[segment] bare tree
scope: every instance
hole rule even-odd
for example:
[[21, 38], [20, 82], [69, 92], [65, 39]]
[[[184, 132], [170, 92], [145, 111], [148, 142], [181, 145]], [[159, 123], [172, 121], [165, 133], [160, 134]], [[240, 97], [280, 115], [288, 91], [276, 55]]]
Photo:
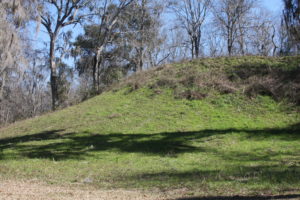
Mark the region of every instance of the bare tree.
[[208, 15], [208, 10], [210, 6], [211, 2], [211, 0], [185, 0], [179, 1], [171, 0], [170, 5], [171, 10], [174, 12], [181, 27], [182, 28], [186, 30], [189, 36], [190, 43], [191, 47], [191, 52], [192, 58], [196, 57], [196, 58], [200, 56], [200, 49], [202, 34], [202, 27]]
[[246, 23], [249, 18], [248, 17], [251, 13], [256, 4], [257, 0], [219, 0], [214, 2], [213, 9], [214, 21], [216, 25], [220, 30], [227, 44], [227, 50], [230, 57], [233, 53], [234, 45], [239, 38], [239, 45], [243, 50], [244, 40], [244, 32], [247, 27]]
[[216, 28], [213, 24], [209, 24], [204, 31], [205, 34], [204, 35], [205, 45], [207, 49], [207, 54], [209, 57], [213, 57], [222, 56], [224, 53], [224, 43], [222, 38], [220, 34]]
[[190, 50], [188, 42], [182, 42], [188, 40], [187, 38], [187, 34], [186, 34], [180, 29], [176, 27], [172, 28], [171, 27], [168, 31], [168, 36], [166, 39], [166, 46], [167, 50], [169, 53], [170, 54], [167, 60], [169, 63], [176, 62], [187, 59], [189, 56], [189, 50]]
[[82, 21], [86, 15], [83, 11], [90, 2], [90, 0], [40, 0], [43, 7], [43, 11], [41, 13], [41, 22], [47, 31], [50, 40], [49, 43], [49, 58], [50, 78], [52, 97], [52, 109], [55, 110], [58, 105], [58, 83], [57, 85], [58, 78], [57, 67], [55, 62], [56, 44], [59, 35], [64, 27], [71, 25], [74, 25]]
[[[24, 51], [25, 47], [24, 42], [27, 37], [25, 33], [26, 26], [28, 21], [37, 16], [33, 14], [36, 9], [36, 0], [1, 0], [0, 3], [0, 124], [11, 122], [24, 114], [23, 105], [22, 79], [27, 66], [27, 59]], [[21, 109], [17, 109], [18, 107], [22, 107]]]
[[3, 99], [4, 91], [5, 86], [9, 80], [9, 76], [14, 70], [16, 74], [20, 69], [22, 61], [24, 61], [22, 45], [22, 40], [20, 32], [24, 27], [26, 23], [29, 19], [33, 17], [33, 13], [35, 2], [34, 0], [17, 0], [13, 1], [9, 0], [2, 0], [0, 3], [0, 65], [0, 103]]
[[251, 44], [251, 51], [256, 54], [264, 56], [268, 56], [275, 55], [278, 47], [276, 39], [277, 39], [276, 25], [273, 21], [274, 17], [268, 11], [264, 10], [262, 8], [258, 10], [257, 11], [256, 17], [252, 18], [254, 19], [251, 26], [250, 33], [248, 33], [250, 42]]
[[[44, 48], [44, 50], [31, 50], [30, 46], [29, 46], [26, 53], [28, 61], [28, 66], [25, 71], [24, 74], [21, 85], [22, 92], [18, 95], [22, 96], [23, 101], [22, 105], [23, 105], [23, 118], [29, 117], [33, 117], [51, 110], [51, 101], [50, 92], [48, 88], [47, 79], [48, 75], [47, 64], [46, 59], [47, 61], [47, 53]], [[19, 112], [14, 112], [17, 113]]]

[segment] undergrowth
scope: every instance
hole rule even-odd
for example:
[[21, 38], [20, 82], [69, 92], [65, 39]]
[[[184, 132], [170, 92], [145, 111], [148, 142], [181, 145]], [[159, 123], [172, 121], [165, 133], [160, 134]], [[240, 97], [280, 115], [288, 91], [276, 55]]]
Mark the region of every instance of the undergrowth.
[[176, 98], [182, 98], [192, 100], [199, 100], [215, 94], [220, 94], [241, 93], [251, 98], [260, 95], [266, 95], [271, 97], [277, 101], [287, 100], [298, 105], [300, 104], [300, 56], [296, 57], [282, 57], [274, 58], [256, 57], [214, 58], [210, 58], [190, 61], [173, 65], [162, 66], [144, 73], [139, 73], [122, 82], [118, 87], [122, 88], [127, 85], [133, 91], [145, 86], [155, 90], [158, 94], [161, 88], [169, 88], [173, 89]]

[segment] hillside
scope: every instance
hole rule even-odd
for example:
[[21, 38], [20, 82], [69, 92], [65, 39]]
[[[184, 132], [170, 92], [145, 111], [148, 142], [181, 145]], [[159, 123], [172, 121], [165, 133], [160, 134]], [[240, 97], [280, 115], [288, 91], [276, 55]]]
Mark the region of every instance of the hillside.
[[184, 191], [178, 196], [253, 195], [270, 194], [274, 195], [287, 193], [292, 194], [300, 192], [300, 116], [299, 112], [300, 96], [300, 57], [265, 58], [261, 57], [238, 57], [234, 58], [221, 58], [186, 61], [172, 65], [163, 66], [134, 75], [114, 86], [102, 94], [75, 106], [56, 112], [13, 124], [0, 130], [0, 180], [37, 180], [48, 184], [61, 185], [77, 184], [110, 189], [116, 188], [146, 190], [163, 192], [178, 189]]

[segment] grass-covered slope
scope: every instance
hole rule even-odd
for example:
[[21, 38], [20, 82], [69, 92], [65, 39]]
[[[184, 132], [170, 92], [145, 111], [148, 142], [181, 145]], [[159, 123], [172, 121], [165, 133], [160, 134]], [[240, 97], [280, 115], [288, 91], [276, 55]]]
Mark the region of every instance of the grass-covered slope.
[[[55, 184], [78, 183], [89, 184], [99, 187], [111, 187], [150, 189], [157, 188], [164, 189], [185, 188], [189, 195], [213, 195], [220, 194], [225, 195], [267, 192], [276, 194], [286, 191], [299, 192], [300, 184], [300, 120], [297, 91], [287, 85], [297, 86], [300, 57], [277, 58], [243, 57], [241, 58], [222, 58], [185, 62], [148, 71], [129, 78], [110, 90], [81, 104], [60, 111], [17, 123], [0, 130], [0, 179], [35, 179]], [[271, 86], [263, 84], [266, 78], [272, 82]]]

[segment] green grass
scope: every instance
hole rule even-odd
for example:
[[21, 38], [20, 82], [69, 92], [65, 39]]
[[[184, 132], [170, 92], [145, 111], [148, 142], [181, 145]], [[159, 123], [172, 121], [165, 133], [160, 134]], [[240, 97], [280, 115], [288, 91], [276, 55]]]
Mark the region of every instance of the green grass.
[[[52, 184], [60, 184], [82, 183], [101, 188], [162, 189], [187, 188], [191, 195], [212, 195], [253, 194], [265, 192], [279, 194], [285, 191], [299, 191], [300, 185], [300, 115], [298, 111], [299, 107], [293, 106], [284, 101], [277, 102], [270, 97], [258, 95], [254, 98], [248, 98], [240, 92], [222, 95], [217, 93], [201, 100], [190, 100], [174, 98], [174, 90], [167, 87], [161, 87], [159, 94], [154, 89], [150, 89], [148, 82], [134, 90], [125, 86], [115, 91], [106, 92], [83, 103], [60, 111], [32, 119], [16, 123], [0, 130], [0, 179], [36, 179]], [[205, 65], [196, 60], [192, 67]], [[228, 63], [225, 58], [221, 58], [215, 62]], [[213, 62], [212, 58], [200, 62]], [[178, 63], [174, 68], [181, 69]], [[149, 83], [153, 84], [153, 79], [149, 79]]]

